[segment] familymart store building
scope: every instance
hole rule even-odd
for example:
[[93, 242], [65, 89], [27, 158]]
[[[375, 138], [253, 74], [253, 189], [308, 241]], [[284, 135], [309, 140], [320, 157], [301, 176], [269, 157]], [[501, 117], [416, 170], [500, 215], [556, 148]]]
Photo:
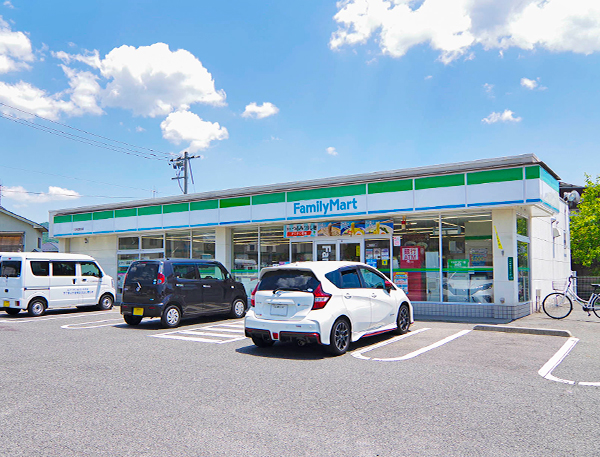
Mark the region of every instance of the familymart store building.
[[94, 256], [108, 273], [117, 278], [119, 287], [129, 264], [138, 259], [180, 258], [217, 259], [230, 269], [236, 278], [244, 283], [249, 294], [256, 283], [260, 268], [292, 262], [343, 260], [364, 262], [380, 270], [406, 291], [414, 305], [416, 316], [433, 316], [515, 319], [533, 312], [543, 296], [551, 291], [552, 280], [564, 279], [571, 273], [567, 206], [559, 196], [558, 176], [533, 154], [517, 156], [247, 188], [55, 211], [50, 213], [50, 233], [60, 240], [61, 252], [85, 253]]

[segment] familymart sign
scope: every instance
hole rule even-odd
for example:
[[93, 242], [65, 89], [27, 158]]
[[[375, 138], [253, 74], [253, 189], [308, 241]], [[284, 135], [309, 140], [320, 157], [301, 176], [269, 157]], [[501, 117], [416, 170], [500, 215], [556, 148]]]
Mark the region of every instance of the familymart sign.
[[367, 210], [366, 195], [355, 195], [357, 196], [339, 197], [296, 201], [287, 203], [287, 212], [288, 218], [300, 219], [305, 218], [312, 218], [321, 216], [344, 215], [355, 215], [366, 214]]

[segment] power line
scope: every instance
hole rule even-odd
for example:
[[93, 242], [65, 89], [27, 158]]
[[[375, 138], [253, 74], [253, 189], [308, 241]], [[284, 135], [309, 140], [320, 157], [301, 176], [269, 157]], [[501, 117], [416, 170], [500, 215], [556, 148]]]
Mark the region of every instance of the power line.
[[103, 136], [89, 132], [85, 130], [76, 128], [60, 122], [49, 119], [44, 117], [10, 105], [9, 105], [0, 101], [0, 105], [5, 106], [9, 108], [23, 113], [46, 121], [58, 125], [92, 136], [128, 146], [138, 149], [142, 149], [156, 153], [161, 154], [167, 158], [171, 158], [173, 156], [171, 154], [150, 148], [143, 147], [132, 145], [132, 144], [116, 140]]

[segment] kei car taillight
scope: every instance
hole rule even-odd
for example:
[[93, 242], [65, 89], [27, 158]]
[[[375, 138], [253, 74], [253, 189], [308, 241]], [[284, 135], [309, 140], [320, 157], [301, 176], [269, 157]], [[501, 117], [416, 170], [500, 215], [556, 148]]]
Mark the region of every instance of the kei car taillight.
[[257, 284], [253, 290], [251, 294], [251, 307], [255, 307], [255, 295], [258, 288], [258, 282]]
[[312, 308], [314, 310], [320, 309], [324, 308], [327, 303], [332, 295], [324, 292], [322, 288], [320, 283], [317, 288], [314, 290], [313, 294], [314, 298], [314, 302]]
[[164, 275], [165, 274], [159, 273], [157, 275], [157, 284], [164, 284], [166, 279]]

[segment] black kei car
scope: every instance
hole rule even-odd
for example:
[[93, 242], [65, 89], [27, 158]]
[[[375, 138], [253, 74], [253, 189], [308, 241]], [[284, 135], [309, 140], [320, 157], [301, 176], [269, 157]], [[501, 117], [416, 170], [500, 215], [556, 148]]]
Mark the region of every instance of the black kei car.
[[138, 325], [144, 317], [160, 317], [163, 326], [167, 328], [177, 327], [183, 318], [212, 314], [227, 314], [233, 318], [243, 318], [247, 309], [247, 296], [244, 286], [233, 278], [223, 265], [216, 260], [146, 260], [136, 261], [131, 264], [124, 279], [121, 312], [126, 323], [130, 325]]

